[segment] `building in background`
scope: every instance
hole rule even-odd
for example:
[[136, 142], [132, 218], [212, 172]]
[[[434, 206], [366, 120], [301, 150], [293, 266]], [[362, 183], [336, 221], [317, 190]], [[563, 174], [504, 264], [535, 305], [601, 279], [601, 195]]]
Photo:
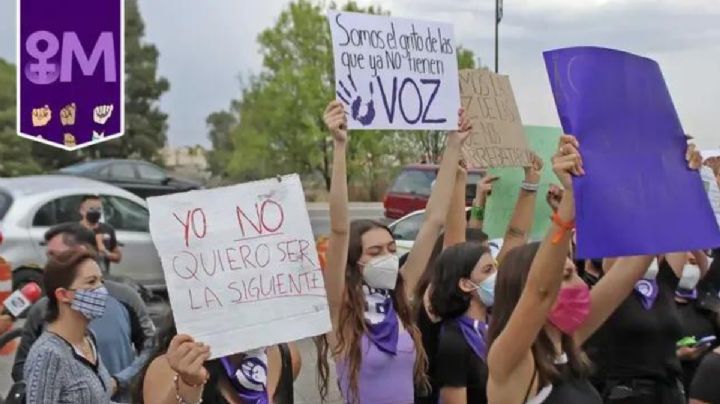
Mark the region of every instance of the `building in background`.
[[200, 145], [190, 146], [172, 147], [166, 146], [160, 151], [165, 167], [169, 170], [187, 178], [198, 180], [205, 182], [210, 179], [211, 176], [207, 159], [207, 151]]

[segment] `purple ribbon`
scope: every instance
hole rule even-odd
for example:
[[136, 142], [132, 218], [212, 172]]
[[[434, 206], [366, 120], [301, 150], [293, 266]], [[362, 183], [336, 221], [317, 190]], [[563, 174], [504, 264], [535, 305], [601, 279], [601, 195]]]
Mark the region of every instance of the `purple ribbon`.
[[656, 299], [658, 295], [659, 288], [656, 280], [642, 279], [636, 283], [634, 289], [640, 298], [641, 304], [645, 310], [650, 310], [653, 306]]
[[257, 356], [246, 356], [240, 362], [239, 366], [235, 366], [232, 362], [229, 357], [222, 357], [221, 362], [228, 376], [242, 403], [249, 404], [269, 404], [267, 388], [267, 363]]
[[461, 331], [466, 342], [477, 356], [484, 361], [486, 360], [487, 352], [486, 336], [487, 330], [487, 323], [472, 319], [469, 317], [464, 315], [457, 318], [456, 321]]
[[393, 305], [392, 300], [389, 296], [382, 305], [384, 318], [381, 322], [374, 324], [366, 321], [368, 333], [368, 337], [378, 349], [388, 354], [393, 355], [397, 355], [397, 350], [399, 335], [399, 324], [396, 313]]
[[693, 289], [689, 290], [687, 289], [677, 288], [675, 294], [676, 292], [676, 296], [684, 299], [691, 300], [696, 300], [698, 296], [698, 294], [697, 289]]

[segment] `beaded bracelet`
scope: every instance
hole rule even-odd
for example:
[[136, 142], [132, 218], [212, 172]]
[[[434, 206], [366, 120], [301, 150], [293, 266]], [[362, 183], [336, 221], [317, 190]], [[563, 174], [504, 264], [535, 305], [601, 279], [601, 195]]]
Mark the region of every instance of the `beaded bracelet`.
[[[176, 398], [177, 404], [190, 404], [184, 398], [180, 396], [179, 385], [180, 378], [178, 374], [175, 374], [173, 379], [175, 386]], [[183, 380], [183, 383], [192, 388], [196, 388], [204, 386], [205, 383], [194, 385], [187, 383]], [[200, 404], [203, 402], [202, 397], [196, 403], [196, 404]]]

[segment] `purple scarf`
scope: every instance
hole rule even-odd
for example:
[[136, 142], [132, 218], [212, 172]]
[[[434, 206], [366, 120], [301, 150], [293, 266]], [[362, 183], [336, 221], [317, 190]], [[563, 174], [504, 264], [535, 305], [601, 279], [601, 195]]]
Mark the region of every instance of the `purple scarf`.
[[646, 310], [650, 310], [653, 306], [656, 299], [658, 295], [659, 289], [658, 284], [656, 280], [642, 279], [635, 284], [634, 290], [638, 295], [640, 297], [642, 306]]
[[384, 304], [385, 308], [385, 317], [381, 322], [374, 324], [367, 322], [368, 337], [379, 350], [391, 355], [396, 355], [399, 335], [399, 324], [396, 313], [393, 306], [392, 299], [388, 298]]
[[470, 317], [463, 315], [454, 320], [458, 325], [466, 342], [477, 356], [484, 361], [486, 360], [487, 352], [486, 334], [488, 328], [487, 323], [477, 320], [471, 319]]
[[374, 289], [364, 287], [366, 306], [365, 316], [368, 336], [369, 340], [380, 350], [391, 355], [396, 355], [399, 336], [399, 323], [389, 291]]
[[230, 380], [232, 385], [242, 402], [248, 404], [269, 404], [267, 388], [267, 357], [263, 349], [250, 352], [241, 360], [239, 366], [235, 366], [228, 356], [221, 358], [221, 362]]

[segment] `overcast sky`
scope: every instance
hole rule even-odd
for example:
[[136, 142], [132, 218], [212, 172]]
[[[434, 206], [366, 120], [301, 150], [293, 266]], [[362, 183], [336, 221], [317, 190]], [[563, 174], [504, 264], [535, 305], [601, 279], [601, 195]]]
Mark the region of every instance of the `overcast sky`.
[[[696, 143], [704, 148], [720, 148], [720, 132], [716, 130], [720, 111], [720, 15], [720, 0], [505, 0], [504, 15], [500, 35], [500, 71], [510, 75], [524, 124], [559, 125], [542, 58], [543, 50], [576, 45], [596, 45], [621, 49], [653, 58], [660, 63], [686, 132], [696, 137]], [[226, 108], [240, 93], [240, 77], [259, 71], [261, 62], [255, 38], [259, 32], [272, 25], [289, 0], [209, 0], [139, 0], [146, 25], [146, 38], [160, 49], [159, 73], [171, 81], [171, 90], [162, 98], [161, 106], [170, 116], [168, 137], [171, 145], [208, 144], [205, 118], [211, 112]], [[360, 0], [362, 5], [377, 4], [397, 16], [452, 22], [455, 27], [456, 42], [473, 50], [486, 66], [493, 66], [494, 0]], [[15, 62], [15, 0], [0, 1], [0, 57]]]

